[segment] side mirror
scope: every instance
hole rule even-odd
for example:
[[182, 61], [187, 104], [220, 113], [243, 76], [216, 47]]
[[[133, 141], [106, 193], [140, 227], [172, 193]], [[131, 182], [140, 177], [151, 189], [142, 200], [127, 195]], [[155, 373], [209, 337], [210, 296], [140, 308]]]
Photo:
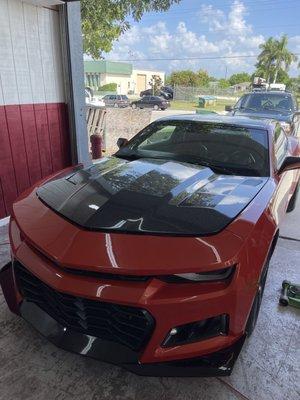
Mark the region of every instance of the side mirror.
[[291, 156], [287, 156], [289, 157], [286, 157], [281, 166], [278, 172], [280, 174], [291, 170], [300, 169], [300, 157]]
[[128, 139], [124, 138], [118, 138], [117, 143], [117, 145], [119, 149], [123, 147], [128, 143]]
[[225, 111], [229, 112], [233, 111], [233, 106], [229, 105], [225, 105]]

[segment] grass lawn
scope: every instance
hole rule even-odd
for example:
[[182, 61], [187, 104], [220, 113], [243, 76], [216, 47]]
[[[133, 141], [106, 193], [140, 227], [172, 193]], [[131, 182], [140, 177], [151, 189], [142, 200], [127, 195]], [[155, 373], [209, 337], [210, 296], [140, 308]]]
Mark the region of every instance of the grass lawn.
[[[176, 110], [196, 111], [198, 104], [197, 102], [182, 101], [178, 101], [174, 100], [175, 101], [171, 101], [171, 104], [170, 108]], [[209, 106], [204, 109], [211, 111], [217, 111], [215, 112], [225, 111], [225, 105], [231, 105], [235, 104], [235, 101], [231, 100], [217, 100], [217, 104], [213, 106]]]

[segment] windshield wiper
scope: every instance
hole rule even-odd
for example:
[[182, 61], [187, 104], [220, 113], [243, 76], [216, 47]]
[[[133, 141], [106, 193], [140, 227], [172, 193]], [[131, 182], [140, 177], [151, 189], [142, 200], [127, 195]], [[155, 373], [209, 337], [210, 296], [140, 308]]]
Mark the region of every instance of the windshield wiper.
[[219, 164], [215, 164], [208, 161], [203, 160], [199, 159], [201, 160], [196, 159], [196, 160], [191, 161], [201, 166], [204, 166], [209, 168], [213, 170], [214, 172], [217, 171], [229, 174], [231, 175], [235, 173], [230, 169]]
[[234, 173], [232, 170], [221, 165], [209, 163], [208, 162], [206, 166], [213, 170], [215, 172], [219, 172], [231, 175], [235, 174]]

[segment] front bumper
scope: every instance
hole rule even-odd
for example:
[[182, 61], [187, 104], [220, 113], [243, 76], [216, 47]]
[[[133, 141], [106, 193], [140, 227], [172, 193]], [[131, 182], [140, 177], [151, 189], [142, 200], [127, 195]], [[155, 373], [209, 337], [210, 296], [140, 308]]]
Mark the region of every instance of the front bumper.
[[152, 376], [167, 376], [171, 377], [178, 376], [223, 376], [231, 374], [233, 367], [243, 345], [245, 339], [245, 335], [241, 336], [235, 343], [230, 346], [204, 356], [161, 362], [140, 363], [140, 354], [123, 345], [119, 344], [81, 333], [75, 331], [59, 323], [34, 303], [26, 301], [20, 296], [15, 282], [12, 263], [9, 263], [0, 270], [0, 282], [7, 303], [11, 311], [22, 316], [28, 322], [41, 334], [58, 347], [76, 353], [120, 366], [139, 375]]

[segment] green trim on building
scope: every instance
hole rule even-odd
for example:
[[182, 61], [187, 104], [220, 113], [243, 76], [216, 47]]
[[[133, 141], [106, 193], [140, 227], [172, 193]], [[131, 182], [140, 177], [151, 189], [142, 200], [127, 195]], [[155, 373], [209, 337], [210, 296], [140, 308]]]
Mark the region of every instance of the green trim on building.
[[131, 75], [133, 69], [132, 64], [127, 63], [108, 61], [104, 60], [101, 60], [97, 61], [84, 61], [84, 72], [87, 73], [105, 73], [112, 74]]

